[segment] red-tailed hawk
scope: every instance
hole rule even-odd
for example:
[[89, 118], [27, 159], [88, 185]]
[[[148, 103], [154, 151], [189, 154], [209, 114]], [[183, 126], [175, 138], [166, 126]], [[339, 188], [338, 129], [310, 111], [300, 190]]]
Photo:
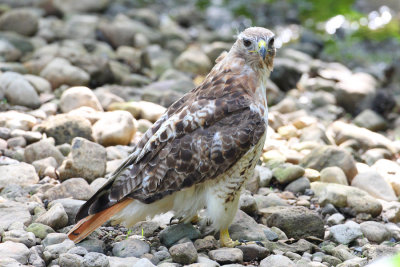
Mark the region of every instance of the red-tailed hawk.
[[220, 245], [231, 247], [239, 244], [229, 237], [228, 229], [237, 211], [241, 189], [247, 177], [251, 176], [262, 151], [266, 136], [267, 116], [266, 81], [273, 67], [273, 60], [275, 55], [274, 34], [265, 28], [251, 27], [239, 34], [237, 40], [229, 51], [217, 59], [217, 63], [200, 86], [194, 89], [170, 106], [164, 115], [149, 129], [123, 164], [112, 174], [107, 183], [90, 198], [80, 209], [76, 218], [78, 222], [69, 233], [69, 239], [79, 242], [110, 218], [115, 223], [120, 223], [128, 227], [149, 217], [172, 210], [177, 217], [183, 217], [185, 222], [196, 216], [198, 211], [205, 208], [208, 217], [215, 229], [220, 231]]

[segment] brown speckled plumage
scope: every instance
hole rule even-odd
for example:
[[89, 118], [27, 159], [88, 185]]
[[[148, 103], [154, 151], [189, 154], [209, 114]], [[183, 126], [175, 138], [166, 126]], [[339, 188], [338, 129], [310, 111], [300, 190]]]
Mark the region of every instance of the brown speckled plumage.
[[[82, 206], [76, 218], [77, 222], [89, 215], [98, 213], [126, 199], [130, 198], [145, 203], [152, 203], [185, 188], [203, 184], [214, 184], [209, 181], [219, 179], [229, 179], [222, 174], [230, 174], [244, 177], [252, 171], [260, 155], [265, 136], [267, 121], [266, 117], [267, 109], [265, 95], [265, 86], [266, 78], [271, 70], [275, 49], [271, 46], [265, 61], [257, 54], [248, 52], [242, 43], [244, 38], [271, 40], [274, 34], [264, 28], [250, 28], [241, 34], [229, 53], [224, 54], [217, 59], [217, 63], [201, 85], [189, 92], [169, 107], [167, 111], [145, 134], [127, 160], [110, 177], [107, 183]], [[244, 180], [242, 178], [238, 180], [226, 181], [229, 192], [223, 196], [226, 203], [234, 200]], [[246, 161], [241, 160], [246, 155]]]

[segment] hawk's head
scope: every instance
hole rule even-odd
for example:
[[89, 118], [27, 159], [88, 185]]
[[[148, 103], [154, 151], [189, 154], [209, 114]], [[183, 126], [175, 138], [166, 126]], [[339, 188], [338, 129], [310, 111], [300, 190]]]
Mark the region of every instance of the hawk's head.
[[273, 61], [276, 51], [274, 44], [274, 34], [269, 30], [265, 28], [259, 27], [250, 27], [240, 33], [234, 47], [236, 51], [240, 56], [244, 57], [245, 61], [252, 66], [258, 68], [262, 68], [266, 67], [268, 71], [272, 71], [273, 67]]

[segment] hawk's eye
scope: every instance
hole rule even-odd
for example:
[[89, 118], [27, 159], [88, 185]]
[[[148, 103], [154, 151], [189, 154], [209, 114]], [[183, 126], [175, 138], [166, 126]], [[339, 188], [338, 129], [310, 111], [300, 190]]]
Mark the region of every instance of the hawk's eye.
[[274, 45], [274, 37], [272, 37], [269, 41], [268, 46], [271, 47]]
[[243, 43], [245, 47], [249, 47], [250, 46], [252, 42], [248, 39], [243, 39]]

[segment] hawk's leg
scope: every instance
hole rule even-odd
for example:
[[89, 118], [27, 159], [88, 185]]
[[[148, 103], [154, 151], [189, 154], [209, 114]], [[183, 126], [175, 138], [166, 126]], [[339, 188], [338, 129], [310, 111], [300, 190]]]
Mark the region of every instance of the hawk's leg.
[[228, 229], [225, 229], [220, 231], [220, 245], [223, 247], [229, 247], [231, 248], [237, 246], [241, 244], [242, 243], [236, 240], [234, 241], [230, 238], [229, 234]]

